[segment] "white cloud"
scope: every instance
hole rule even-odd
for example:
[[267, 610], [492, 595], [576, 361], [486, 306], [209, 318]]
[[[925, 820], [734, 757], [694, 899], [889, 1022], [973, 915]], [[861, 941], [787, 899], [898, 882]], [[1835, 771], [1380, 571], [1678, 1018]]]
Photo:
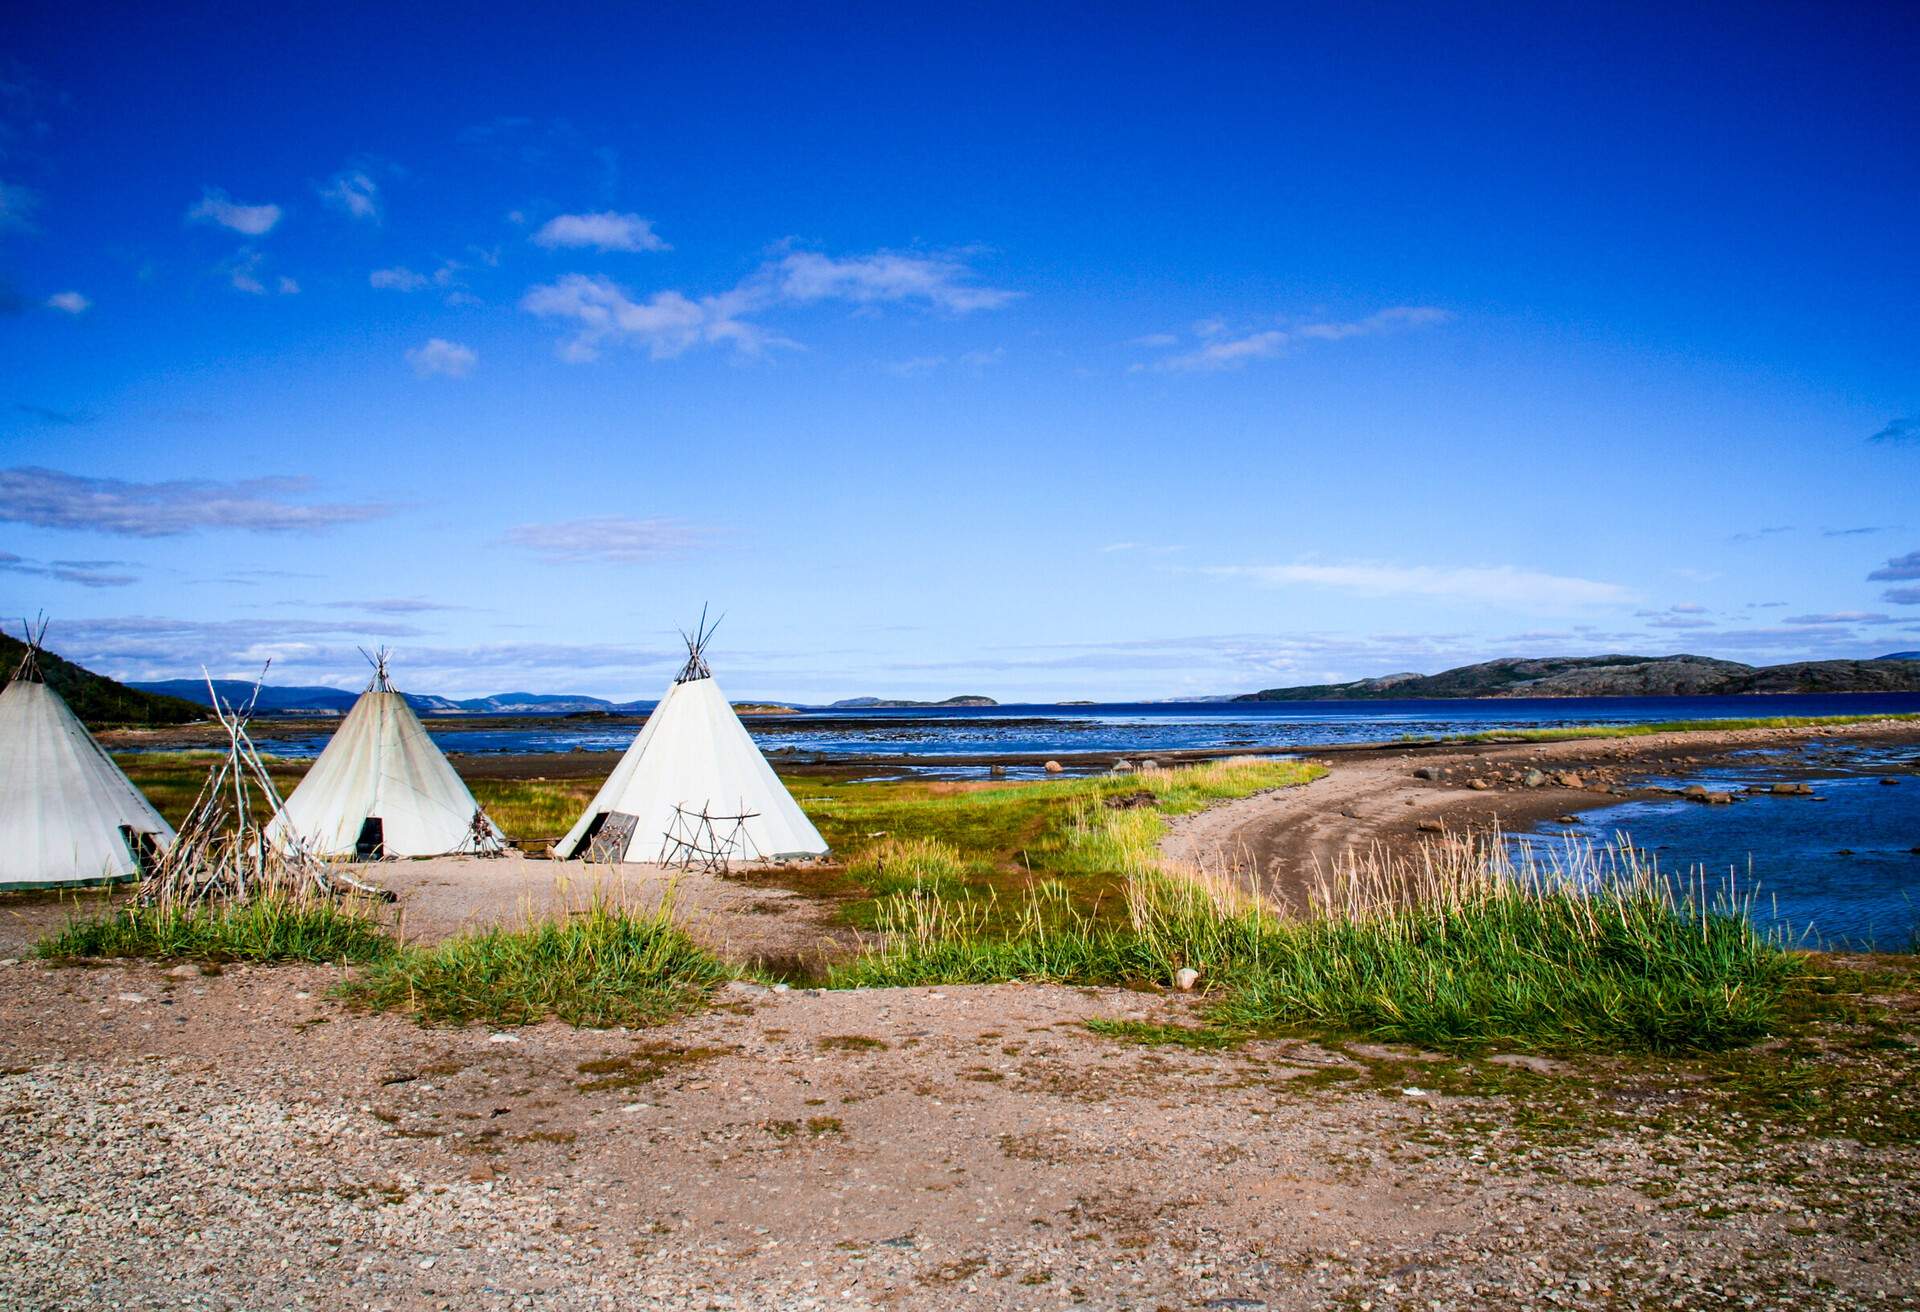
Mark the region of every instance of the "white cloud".
[[0, 469], [0, 520], [46, 528], [79, 530], [136, 537], [172, 536], [212, 527], [265, 532], [308, 532], [385, 516], [390, 508], [376, 503], [312, 504], [292, 500], [312, 486], [308, 478], [270, 477], [233, 482], [195, 480], [143, 483], [75, 475], [41, 467], [24, 466]]
[[921, 256], [884, 251], [838, 259], [815, 252], [790, 252], [762, 270], [780, 299], [801, 303], [832, 299], [862, 304], [918, 300], [952, 313], [998, 308], [1017, 298], [1017, 292], [973, 285], [972, 272], [960, 259], [947, 255]]
[[1406, 566], [1375, 563], [1318, 564], [1299, 563], [1283, 565], [1231, 566], [1208, 567], [1200, 571], [1218, 576], [1243, 578], [1269, 585], [1308, 585], [1373, 596], [1410, 595], [1519, 606], [1614, 605], [1630, 602], [1634, 595], [1622, 585], [1507, 566], [1458, 567]]
[[636, 563], [679, 556], [702, 540], [703, 534], [691, 526], [674, 519], [607, 516], [551, 523], [519, 525], [506, 531], [503, 542], [533, 551], [550, 564], [594, 562]]
[[425, 345], [406, 352], [406, 359], [419, 377], [442, 376], [458, 379], [469, 375], [477, 363], [477, 353], [469, 347], [440, 338], [432, 338]]
[[597, 359], [601, 345], [608, 340], [625, 341], [645, 348], [653, 359], [671, 358], [696, 345], [728, 344], [749, 355], [778, 340], [736, 317], [742, 305], [735, 293], [693, 300], [676, 291], [661, 291], [639, 302], [608, 278], [571, 274], [547, 285], [534, 287], [521, 299], [522, 308], [538, 316], [573, 319], [580, 327], [561, 347], [562, 358], [574, 363]]
[[635, 214], [610, 212], [561, 215], [550, 220], [531, 236], [531, 241], [545, 248], [590, 248], [605, 252], [659, 252], [672, 248], [654, 232], [650, 221]]
[[[658, 291], [642, 301], [608, 278], [573, 274], [531, 289], [522, 297], [521, 308], [539, 316], [575, 320], [579, 328], [561, 346], [562, 357], [575, 363], [595, 359], [604, 343], [623, 341], [645, 348], [653, 359], [674, 357], [697, 345], [730, 345], [745, 355], [792, 342], [750, 321], [749, 317], [783, 305], [805, 305], [834, 300], [865, 306], [889, 302], [916, 302], [957, 314], [1008, 304], [1018, 293], [973, 285], [969, 268], [954, 255], [912, 256], [886, 252], [842, 259], [804, 252], [790, 252], [769, 262], [729, 292], [695, 298], [675, 290]], [[959, 362], [975, 368], [994, 362], [999, 352], [971, 352]]]
[[431, 282], [428, 277], [403, 266], [374, 270], [369, 276], [369, 284], [376, 289], [388, 289], [409, 292], [425, 288]]
[[46, 305], [50, 308], [56, 309], [71, 315], [80, 315], [92, 306], [89, 298], [77, 291], [70, 290], [59, 292], [47, 298]]
[[354, 219], [379, 222], [381, 215], [380, 191], [377, 182], [363, 170], [350, 168], [339, 172], [317, 189], [322, 200], [330, 206]]
[[261, 236], [271, 231], [281, 220], [283, 212], [277, 204], [246, 205], [233, 202], [223, 190], [206, 188], [200, 201], [186, 212], [188, 221], [212, 223], [249, 236]]
[[[265, 256], [251, 248], [241, 248], [225, 265], [230, 284], [234, 289], [250, 295], [265, 295], [268, 290], [264, 277]], [[275, 280], [275, 287], [280, 295], [298, 294], [301, 289], [297, 281], [281, 274]]]
[[[1400, 306], [1384, 309], [1359, 320], [1311, 322], [1239, 335], [1228, 335], [1226, 325], [1217, 319], [1194, 324], [1192, 333], [1204, 343], [1191, 350], [1164, 357], [1155, 364], [1157, 368], [1175, 371], [1220, 371], [1243, 367], [1247, 362], [1278, 357], [1299, 342], [1337, 341], [1443, 324], [1455, 318], [1450, 311], [1430, 306]], [[1171, 345], [1168, 334], [1139, 340], [1144, 344]]]

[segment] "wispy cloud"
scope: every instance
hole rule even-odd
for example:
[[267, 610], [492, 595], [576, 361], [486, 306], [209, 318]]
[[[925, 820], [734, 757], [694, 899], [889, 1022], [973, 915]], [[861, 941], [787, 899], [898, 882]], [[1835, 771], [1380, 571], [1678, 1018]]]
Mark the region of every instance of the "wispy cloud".
[[[276, 680], [289, 680], [297, 672], [325, 672], [358, 679], [364, 664], [355, 647], [366, 639], [418, 637], [424, 632], [411, 624], [343, 618], [323, 620], [285, 617], [212, 621], [148, 616], [58, 621], [48, 641], [60, 654], [89, 668], [119, 679], [153, 679], [197, 675], [204, 664], [215, 677], [253, 677], [267, 658], [274, 661]], [[14, 629], [0, 618], [0, 628]]]
[[369, 276], [369, 283], [373, 288], [411, 292], [430, 286], [431, 280], [425, 275], [403, 266], [374, 270]]
[[654, 232], [651, 221], [635, 214], [608, 211], [596, 213], [564, 214], [552, 218], [529, 238], [534, 244], [550, 249], [592, 249], [604, 252], [657, 252], [671, 249], [668, 243]]
[[1003, 347], [964, 352], [956, 356], [938, 355], [919, 356], [892, 362], [884, 366], [887, 372], [900, 377], [915, 377], [952, 368], [976, 374], [1000, 362], [1006, 355]]
[[[597, 359], [604, 345], [617, 341], [643, 349], [654, 359], [672, 358], [696, 346], [727, 346], [746, 356], [791, 341], [753, 321], [752, 317], [782, 306], [801, 306], [833, 301], [868, 307], [889, 303], [917, 304], [958, 315], [1008, 304], [1018, 293], [979, 285], [966, 262], [952, 254], [919, 255], [884, 251], [839, 259], [812, 252], [787, 251], [728, 292], [696, 297], [668, 289], [640, 299], [607, 277], [572, 274], [530, 289], [520, 301], [523, 309], [539, 317], [572, 321], [578, 327], [561, 345], [562, 358], [576, 363]], [[977, 368], [987, 360], [970, 356], [966, 362]]]
[[1855, 611], [1838, 611], [1834, 612], [1807, 614], [1783, 618], [1781, 622], [1788, 625], [1821, 626], [1864, 624], [1874, 624], [1890, 622], [1890, 617], [1882, 613]]
[[1733, 534], [1726, 540], [1731, 543], [1745, 543], [1794, 532], [1796, 527], [1788, 524], [1762, 527]]
[[652, 359], [672, 358], [697, 345], [729, 345], [743, 354], [754, 354], [778, 339], [739, 317], [748, 306], [735, 292], [694, 300], [676, 291], [661, 291], [639, 301], [609, 278], [573, 274], [527, 291], [520, 306], [537, 317], [573, 320], [579, 327], [561, 346], [562, 358], [577, 364], [597, 359], [605, 342], [623, 342], [645, 349]]
[[[1235, 335], [1220, 320], [1206, 320], [1194, 325], [1190, 332], [1201, 341], [1197, 347], [1160, 358], [1152, 367], [1175, 372], [1218, 371], [1240, 368], [1253, 361], [1279, 357], [1301, 343], [1338, 341], [1444, 324], [1456, 317], [1448, 310], [1429, 306], [1393, 306], [1357, 320], [1307, 322]], [[1181, 339], [1172, 334], [1156, 334], [1136, 340], [1142, 345], [1174, 347]]]
[[1633, 593], [1622, 585], [1507, 566], [1458, 567], [1410, 566], [1375, 563], [1299, 563], [1280, 565], [1247, 565], [1204, 567], [1200, 572], [1217, 576], [1239, 578], [1271, 586], [1308, 585], [1371, 596], [1413, 595], [1518, 606], [1567, 606], [1616, 605], [1633, 601]]
[[677, 519], [605, 516], [549, 523], [524, 524], [509, 529], [502, 538], [505, 543], [532, 551], [548, 563], [561, 564], [594, 562], [637, 563], [681, 556], [705, 539], [704, 531]]
[[89, 309], [92, 303], [89, 298], [77, 291], [69, 290], [56, 293], [47, 298], [46, 305], [50, 308], [72, 315], [77, 316]]
[[1920, 586], [1905, 586], [1885, 590], [1882, 594], [1882, 599], [1892, 604], [1899, 605], [1920, 605]]
[[133, 567], [130, 562], [111, 560], [54, 560], [42, 562], [0, 550], [0, 571], [49, 578], [90, 588], [108, 588], [128, 586], [138, 582], [138, 577], [124, 571]]
[[406, 358], [416, 374], [423, 378], [437, 376], [453, 378], [463, 378], [470, 375], [477, 363], [477, 353], [467, 346], [440, 338], [432, 338], [422, 346], [406, 352]]
[[[243, 247], [230, 258], [224, 267], [231, 285], [235, 290], [251, 295], [265, 295], [268, 291], [264, 273], [265, 255], [251, 247]], [[299, 284], [292, 278], [283, 275], [276, 278], [276, 290], [282, 295], [297, 294], [300, 290]]]
[[1897, 444], [1913, 442], [1920, 442], [1920, 417], [1896, 417], [1867, 440], [1875, 442], [1893, 443]]
[[211, 223], [248, 236], [258, 237], [267, 234], [281, 221], [284, 212], [276, 203], [242, 204], [232, 201], [224, 190], [206, 187], [200, 201], [189, 209], [186, 216], [188, 221]]
[[325, 204], [355, 220], [378, 223], [382, 217], [382, 205], [380, 189], [376, 180], [364, 169], [349, 168], [341, 171], [317, 188], [318, 194]]
[[9, 230], [31, 232], [34, 228], [32, 216], [39, 204], [38, 194], [29, 187], [0, 180], [0, 233]]
[[456, 604], [435, 602], [414, 598], [378, 598], [349, 601], [336, 601], [319, 604], [325, 609], [348, 610], [380, 614], [411, 614], [437, 612], [466, 611], [473, 608]]
[[960, 314], [1002, 307], [1018, 297], [1018, 292], [978, 285], [970, 268], [958, 256], [947, 254], [925, 255], [884, 251], [839, 259], [815, 252], [791, 251], [762, 270], [759, 279], [770, 285], [773, 298], [798, 303], [838, 300], [864, 305], [917, 301], [945, 311]]
[[1899, 581], [1920, 579], [1920, 549], [1887, 560], [1885, 565], [1870, 572], [1867, 576], [1868, 581]]
[[94, 415], [81, 411], [68, 411], [22, 402], [16, 402], [11, 406], [14, 412], [43, 423], [66, 427], [77, 426], [92, 422]]
[[231, 482], [192, 480], [144, 483], [75, 475], [41, 467], [19, 466], [0, 470], [0, 521], [136, 537], [173, 536], [211, 527], [266, 533], [315, 531], [376, 519], [392, 512], [380, 503], [313, 503], [295, 499], [310, 491], [313, 480], [301, 477], [273, 477]]
[[1822, 536], [1831, 538], [1870, 535], [1889, 531], [1894, 526], [1862, 526], [1858, 527], [1836, 528], [1822, 529]]

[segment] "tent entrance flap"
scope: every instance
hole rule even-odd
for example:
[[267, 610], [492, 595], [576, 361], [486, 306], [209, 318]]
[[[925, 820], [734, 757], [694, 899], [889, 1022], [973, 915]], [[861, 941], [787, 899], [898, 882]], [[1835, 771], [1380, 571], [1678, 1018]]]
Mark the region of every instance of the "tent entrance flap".
[[385, 857], [384, 827], [381, 817], [369, 817], [363, 821], [355, 843], [354, 854], [357, 860], [381, 860]]
[[129, 825], [123, 824], [117, 827], [138, 872], [143, 875], [148, 872], [159, 853], [159, 844], [155, 835], [149, 832], [138, 830]]
[[586, 860], [607, 863], [616, 863], [627, 859], [627, 851], [638, 825], [638, 816], [619, 812], [606, 812], [596, 817], [583, 840], [581, 849]]

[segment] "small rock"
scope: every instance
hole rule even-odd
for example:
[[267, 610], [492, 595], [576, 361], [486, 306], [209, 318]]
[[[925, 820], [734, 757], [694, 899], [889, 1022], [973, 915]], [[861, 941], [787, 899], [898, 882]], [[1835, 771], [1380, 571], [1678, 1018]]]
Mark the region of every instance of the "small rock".
[[1424, 780], [1437, 781], [1442, 778], [1443, 773], [1439, 767], [1429, 765], [1420, 767], [1413, 771], [1413, 777]]
[[521, 1042], [520, 1036], [503, 1032], [497, 1032], [489, 1035], [488, 1040], [489, 1044], [516, 1044]]
[[1175, 983], [1177, 988], [1182, 991], [1192, 991], [1199, 977], [1199, 972], [1191, 967], [1184, 967], [1175, 973]]
[[1154, 770], [1159, 768], [1157, 760], [1150, 758], [1146, 758], [1140, 763], [1139, 769], [1143, 771], [1150, 770]]
[[1568, 771], [1561, 772], [1555, 776], [1555, 782], [1564, 787], [1578, 789], [1583, 787], [1583, 778], [1578, 772]]
[[148, 1000], [146, 996], [138, 993], [121, 993], [117, 995], [117, 1000], [123, 1003], [135, 1005], [144, 1003]]
[[1115, 760], [1110, 771], [1115, 774], [1124, 774], [1133, 772], [1135, 767], [1131, 761], [1125, 758]]
[[1537, 769], [1529, 769], [1522, 777], [1520, 781], [1525, 788], [1537, 788], [1542, 786], [1546, 783], [1548, 778], [1545, 773]]
[[1420, 832], [1439, 833], [1445, 832], [1445, 826], [1439, 819], [1425, 819], [1418, 822], [1417, 828]]
[[1577, 816], [1570, 814], [1555, 817], [1555, 822], [1561, 824], [1576, 824], [1580, 821]]
[[169, 977], [179, 979], [198, 978], [200, 974], [199, 967], [189, 964], [181, 964], [170, 968], [166, 973]]
[[1901, 781], [1896, 777], [1881, 777], [1878, 782], [1881, 786], [1897, 786]]
[[1063, 773], [1063, 767], [1057, 760], [1049, 760], [1044, 763], [1043, 769], [1048, 774], [1058, 774]]
[[1492, 785], [1487, 780], [1479, 778], [1475, 778], [1469, 782], [1469, 787], [1474, 790], [1479, 791], [1484, 791], [1490, 789]]
[[992, 765], [989, 769], [989, 774], [990, 778], [1003, 778], [1007, 777], [1007, 767], [1003, 765]]

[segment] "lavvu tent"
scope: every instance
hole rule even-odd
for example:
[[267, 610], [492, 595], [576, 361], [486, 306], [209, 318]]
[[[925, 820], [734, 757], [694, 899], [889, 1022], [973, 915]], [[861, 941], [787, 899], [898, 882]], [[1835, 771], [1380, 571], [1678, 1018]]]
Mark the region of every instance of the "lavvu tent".
[[298, 846], [312, 856], [368, 859], [468, 853], [489, 854], [504, 850], [504, 837], [483, 811], [402, 695], [392, 688], [387, 671], [387, 652], [371, 657], [376, 673], [311, 768], [267, 826], [266, 837], [279, 848]]
[[713, 629], [702, 627], [687, 637], [688, 661], [590, 805], [554, 851], [561, 860], [586, 855], [605, 861], [710, 861], [770, 859], [825, 854], [826, 843], [773, 771], [713, 679], [703, 654]]
[[136, 877], [149, 858], [174, 840], [173, 829], [94, 740], [56, 691], [43, 682], [36, 658], [45, 625], [38, 634], [28, 632], [26, 652], [0, 697], [0, 889], [56, 887]]

